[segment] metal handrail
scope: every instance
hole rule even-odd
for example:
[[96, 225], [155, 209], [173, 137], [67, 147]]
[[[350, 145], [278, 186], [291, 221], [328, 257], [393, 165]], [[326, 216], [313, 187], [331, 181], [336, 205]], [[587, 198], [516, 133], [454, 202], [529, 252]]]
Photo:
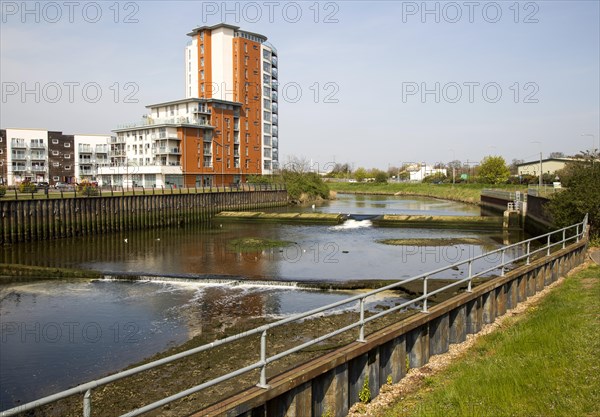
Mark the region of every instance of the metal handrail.
[[[500, 268], [503, 277], [506, 265], [526, 258], [526, 265], [530, 264], [531, 256], [546, 251], [545, 256], [549, 256], [553, 246], [561, 245], [565, 249], [567, 242], [575, 239], [577, 243], [588, 231], [588, 217], [587, 213], [582, 222], [535, 237], [528, 239], [443, 267], [389, 285], [292, 316], [185, 351], [93, 381], [75, 387], [13, 408], [0, 413], [0, 417], [7, 417], [45, 405], [76, 394], [84, 393], [83, 405], [84, 417], [91, 417], [91, 393], [93, 389], [135, 374], [232, 342], [254, 335], [261, 334], [260, 355], [259, 361], [216, 378], [124, 414], [120, 417], [133, 417], [163, 406], [171, 402], [254, 370], [261, 369], [258, 387], [268, 389], [266, 370], [267, 365], [289, 355], [353, 329], [359, 328], [358, 342], [365, 342], [364, 331], [365, 324], [391, 313], [422, 301], [422, 312], [427, 313], [428, 299], [434, 295], [467, 282], [467, 292], [472, 292], [472, 280]], [[268, 331], [277, 327], [309, 317], [359, 300], [360, 317], [358, 321], [269, 357], [266, 354], [266, 342]], [[423, 295], [365, 318], [365, 300], [374, 295], [422, 279], [423, 281]], [[466, 264], [468, 268], [468, 276], [433, 291], [427, 291], [428, 278], [439, 273]], [[492, 254], [501, 254], [501, 263], [473, 274], [472, 267], [474, 262]], [[525, 252], [509, 261], [505, 260], [506, 250], [526, 246]], [[531, 242], [546, 238], [546, 245], [532, 251]], [[552, 235], [561, 234], [561, 240], [552, 243]], [[575, 235], [566, 237], [567, 231], [575, 229]]]

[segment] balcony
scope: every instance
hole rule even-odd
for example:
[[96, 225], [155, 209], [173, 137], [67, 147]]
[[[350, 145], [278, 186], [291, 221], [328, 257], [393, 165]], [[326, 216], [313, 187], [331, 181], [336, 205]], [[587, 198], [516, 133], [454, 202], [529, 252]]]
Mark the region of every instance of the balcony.
[[79, 153], [92, 153], [92, 148], [90, 145], [86, 145], [80, 144], [78, 149], [79, 151]]
[[122, 137], [111, 137], [110, 143], [117, 144], [123, 144], [126, 142], [126, 138], [124, 136]]
[[156, 149], [156, 154], [159, 154], [178, 155], [181, 153], [179, 148], [175, 147], [174, 148], [166, 147], [161, 146]]
[[271, 95], [272, 100], [275, 102], [279, 101], [278, 100], [278, 93], [275, 91], [273, 91]]
[[198, 114], [206, 114], [210, 115], [211, 113], [211, 109], [205, 106], [199, 106], [193, 109], [193, 113]]
[[31, 154], [31, 160], [45, 160], [46, 158], [46, 154], [44, 153], [34, 152], [32, 153]]
[[153, 134], [149, 137], [153, 140], [158, 140], [156, 141], [165, 140], [181, 140], [177, 135], [176, 133], [168, 132], [161, 132], [158, 134]]
[[234, 122], [233, 130], [235, 131], [239, 131], [239, 121], [235, 121], [237, 122]]
[[46, 167], [44, 166], [32, 166], [31, 169], [32, 172], [44, 172], [46, 171]]
[[45, 149], [46, 147], [46, 146], [43, 142], [39, 141], [32, 141], [30, 144], [30, 148], [35, 149]]
[[278, 123], [278, 118], [277, 114], [273, 114], [272, 117], [272, 123], [273, 125], [277, 125]]
[[27, 146], [24, 140], [17, 140], [13, 139], [11, 142], [11, 147], [14, 148], [26, 148]]
[[12, 156], [12, 160], [27, 160], [26, 155], [24, 152], [14, 153], [13, 151]]
[[271, 74], [273, 79], [278, 79], [278, 72], [277, 68], [272, 68], [272, 70]]
[[274, 55], [271, 59], [271, 62], [272, 66], [276, 68], [278, 65], [278, 58], [275, 56]]
[[79, 165], [91, 165], [95, 163], [95, 160], [91, 159], [80, 159], [79, 161]]
[[13, 172], [23, 172], [27, 171], [26, 166], [24, 165], [13, 165], [12, 168]]
[[108, 146], [106, 145], [96, 145], [95, 152], [98, 154], [107, 154], [108, 152]]

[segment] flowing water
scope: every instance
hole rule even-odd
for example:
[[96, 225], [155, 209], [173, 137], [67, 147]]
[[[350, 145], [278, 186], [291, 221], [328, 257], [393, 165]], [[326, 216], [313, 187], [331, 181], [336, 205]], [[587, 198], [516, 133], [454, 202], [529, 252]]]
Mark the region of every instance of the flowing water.
[[[218, 326], [232, 325], [241, 317], [283, 317], [347, 298], [348, 293], [314, 291], [296, 288], [295, 281], [335, 281], [406, 278], [492, 250], [505, 242], [507, 236], [468, 231], [386, 228], [373, 227], [369, 220], [351, 219], [340, 225], [313, 225], [220, 223], [194, 227], [148, 230], [7, 246], [0, 249], [0, 262], [98, 270], [106, 274], [123, 273], [148, 277], [142, 281], [104, 280], [41, 281], [13, 284], [0, 284], [0, 319], [2, 326], [0, 345], [0, 410], [61, 390], [120, 369]], [[479, 207], [427, 198], [339, 195], [337, 200], [301, 209], [307, 211], [359, 214], [479, 215]], [[477, 244], [442, 247], [383, 245], [381, 239], [424, 238], [474, 238]], [[293, 241], [289, 247], [240, 252], [231, 240], [248, 237]], [[443, 276], [447, 278], [465, 276], [461, 268]]]

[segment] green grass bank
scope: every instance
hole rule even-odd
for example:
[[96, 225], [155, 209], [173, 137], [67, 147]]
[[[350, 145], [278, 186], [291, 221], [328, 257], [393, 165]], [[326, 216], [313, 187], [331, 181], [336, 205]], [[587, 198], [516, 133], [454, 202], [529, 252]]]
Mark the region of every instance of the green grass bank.
[[553, 289], [541, 302], [528, 309], [527, 314], [508, 319], [498, 331], [482, 337], [461, 358], [440, 374], [425, 377], [417, 391], [408, 395], [374, 417], [422, 417], [453, 416], [528, 417], [533, 416], [556, 417], [585, 417], [600, 416], [600, 278], [600, 266], [591, 266], [567, 278], [563, 284]]
[[327, 183], [331, 190], [342, 193], [408, 195], [434, 197], [449, 200], [463, 202], [473, 204], [479, 204], [482, 190], [491, 188], [512, 191], [521, 191], [526, 192], [527, 188], [522, 186], [514, 185], [500, 185], [468, 184], [464, 183], [456, 184], [438, 184], [416, 183], [357, 183], [335, 182], [329, 182]]

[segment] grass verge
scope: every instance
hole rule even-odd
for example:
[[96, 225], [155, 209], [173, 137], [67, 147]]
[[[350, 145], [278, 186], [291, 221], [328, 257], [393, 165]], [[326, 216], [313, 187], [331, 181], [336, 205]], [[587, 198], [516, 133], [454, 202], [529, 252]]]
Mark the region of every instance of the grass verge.
[[440, 374], [426, 378], [416, 393], [409, 395], [375, 416], [384, 417], [491, 416], [495, 417], [512, 416], [542, 416], [546, 417], [599, 416], [600, 412], [600, 329], [600, 266], [590, 266], [567, 279], [562, 285], [553, 290], [537, 305], [529, 309], [527, 315], [507, 320], [501, 330], [482, 337], [475, 344], [462, 358]]
[[513, 185], [499, 185], [469, 184], [438, 184], [416, 183], [337, 183], [329, 182], [328, 184], [331, 190], [342, 193], [347, 192], [354, 193], [412, 195], [434, 197], [450, 200], [474, 204], [479, 204], [480, 200], [481, 191], [486, 188], [492, 188], [510, 191], [526, 191], [526, 187]]

